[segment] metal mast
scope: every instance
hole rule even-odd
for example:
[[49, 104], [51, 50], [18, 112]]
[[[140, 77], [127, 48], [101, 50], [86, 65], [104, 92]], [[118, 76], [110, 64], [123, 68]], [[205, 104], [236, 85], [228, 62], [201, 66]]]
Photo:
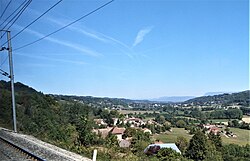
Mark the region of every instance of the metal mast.
[[14, 81], [13, 66], [12, 52], [11, 41], [10, 31], [7, 31], [8, 46], [9, 62], [10, 76], [12, 96], [12, 104], [13, 120], [13, 124], [14, 132], [17, 132], [16, 119], [16, 113], [15, 100], [14, 85]]

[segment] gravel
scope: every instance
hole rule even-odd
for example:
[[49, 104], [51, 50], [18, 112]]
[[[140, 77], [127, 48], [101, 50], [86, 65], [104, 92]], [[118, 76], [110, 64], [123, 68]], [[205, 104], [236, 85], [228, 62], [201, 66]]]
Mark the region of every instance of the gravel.
[[[10, 131], [2, 128], [0, 128], [0, 136], [8, 140], [9, 140], [22, 148], [23, 148], [42, 158], [46, 159], [48, 161], [91, 161], [91, 159], [86, 158], [74, 153], [55, 146], [51, 144], [49, 144], [35, 138], [35, 137], [27, 135], [16, 133]], [[1, 161], [4, 160], [0, 158]]]
[[1, 140], [0, 141], [0, 160], [3, 161], [32, 161], [29, 159], [24, 155], [17, 151], [12, 147], [7, 144]]

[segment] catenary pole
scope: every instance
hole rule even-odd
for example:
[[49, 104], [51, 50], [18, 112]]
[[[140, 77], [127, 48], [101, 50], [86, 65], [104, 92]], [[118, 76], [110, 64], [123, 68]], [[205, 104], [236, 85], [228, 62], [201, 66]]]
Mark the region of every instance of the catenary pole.
[[11, 83], [12, 103], [13, 120], [13, 124], [14, 132], [17, 132], [16, 119], [16, 113], [15, 100], [14, 85], [14, 81], [13, 66], [12, 52], [11, 41], [10, 31], [7, 31], [8, 47], [9, 61], [10, 77]]

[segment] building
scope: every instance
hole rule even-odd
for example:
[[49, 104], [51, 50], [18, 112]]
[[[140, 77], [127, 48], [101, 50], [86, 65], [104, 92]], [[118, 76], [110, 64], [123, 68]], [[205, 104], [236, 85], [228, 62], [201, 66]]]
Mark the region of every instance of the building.
[[103, 119], [94, 119], [95, 123], [99, 126], [103, 125], [106, 126], [107, 126], [107, 122], [106, 124]]
[[118, 140], [118, 141], [122, 140], [122, 137], [126, 129], [124, 128], [122, 128], [114, 127], [111, 132], [111, 134], [116, 135]]
[[145, 125], [145, 122], [142, 120], [138, 118], [128, 118], [124, 120], [125, 125], [127, 123], [131, 124], [131, 127], [138, 127], [142, 125]]
[[220, 133], [221, 131], [216, 125], [212, 125], [208, 124], [207, 125], [203, 125], [203, 129], [204, 127], [207, 131], [207, 133], [212, 133], [216, 135]]
[[143, 128], [142, 130], [144, 133], [148, 132], [151, 136], [152, 132], [151, 130], [147, 128]]
[[119, 147], [126, 148], [128, 148], [130, 145], [131, 144], [130, 141], [123, 139], [119, 141]]
[[99, 134], [100, 134], [102, 138], [106, 138], [109, 133], [113, 128], [111, 127], [107, 127], [109, 128], [99, 129], [95, 129], [92, 131], [98, 135]]
[[178, 147], [177, 147], [175, 143], [165, 143], [161, 144], [162, 143], [158, 144], [152, 144], [148, 145], [146, 149], [144, 151], [145, 154], [150, 155], [156, 154], [160, 149], [165, 148], [170, 148], [175, 151], [179, 153], [181, 153], [181, 152]]

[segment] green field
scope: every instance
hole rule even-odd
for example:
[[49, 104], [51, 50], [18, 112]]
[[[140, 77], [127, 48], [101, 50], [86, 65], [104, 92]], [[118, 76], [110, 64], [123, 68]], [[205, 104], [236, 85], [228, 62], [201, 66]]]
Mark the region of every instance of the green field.
[[177, 139], [178, 136], [182, 136], [186, 138], [188, 139], [186, 140], [190, 140], [192, 136], [193, 135], [189, 135], [187, 131], [183, 128], [172, 128], [172, 132], [167, 132], [166, 134], [162, 134], [156, 135], [158, 134], [153, 135], [153, 137], [155, 140], [159, 140], [165, 143], [174, 143]]
[[156, 119], [155, 118], [155, 117], [146, 117], [146, 118], [142, 120], [145, 121]]
[[223, 135], [220, 136], [222, 136], [222, 140], [224, 144], [230, 144], [230, 143], [242, 145], [250, 144], [250, 130], [241, 129], [237, 128], [230, 128], [230, 132], [231, 131], [238, 136], [235, 138], [232, 137], [228, 138]]
[[212, 121], [214, 123], [227, 122], [231, 119], [211, 119], [208, 121]]
[[146, 111], [132, 110], [119, 110], [118, 112], [122, 114], [137, 114], [141, 113], [139, 114], [150, 113], [155, 113], [153, 112], [159, 113], [159, 111], [148, 111], [150, 110]]
[[199, 119], [191, 117], [183, 116], [176, 116], [176, 118], [184, 118], [193, 120], [197, 120]]
[[[231, 137], [229, 138], [225, 137], [222, 133], [221, 136], [223, 144], [228, 144], [232, 143], [234, 144], [243, 145], [250, 144], [250, 130], [247, 130], [235, 128], [230, 128], [230, 129], [233, 133], [237, 135], [237, 137], [235, 138]], [[192, 135], [189, 135], [185, 129], [183, 128], [172, 128], [173, 131], [172, 132], [168, 132], [165, 134], [154, 134], [153, 137], [155, 140], [159, 140], [165, 143], [174, 143], [176, 140], [178, 136], [182, 136], [189, 140], [191, 139]]]

